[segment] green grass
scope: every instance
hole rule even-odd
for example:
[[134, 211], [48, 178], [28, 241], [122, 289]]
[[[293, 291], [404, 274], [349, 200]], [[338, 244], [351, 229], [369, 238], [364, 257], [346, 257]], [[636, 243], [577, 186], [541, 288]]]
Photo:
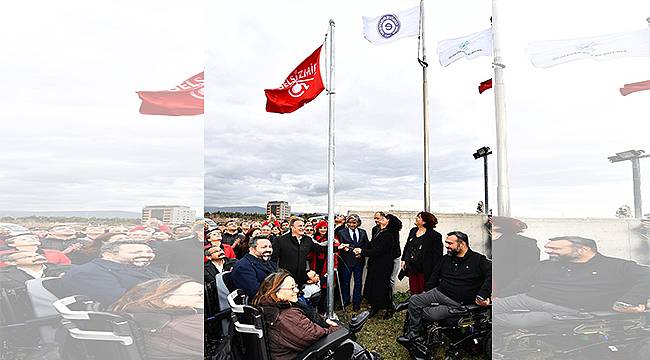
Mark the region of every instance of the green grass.
[[[379, 353], [384, 360], [402, 360], [409, 359], [409, 355], [405, 348], [396, 342], [396, 338], [402, 335], [402, 331], [406, 312], [404, 311], [399, 313], [395, 313], [391, 319], [385, 320], [382, 319], [381, 313], [367, 321], [362, 331], [356, 335], [358, 342], [369, 350]], [[395, 304], [404, 301], [409, 297], [409, 293], [397, 293], [394, 298]], [[468, 356], [463, 359], [474, 360], [485, 360], [489, 358], [485, 356]], [[443, 349], [438, 352], [440, 359], [443, 359]], [[362, 304], [362, 310], [367, 309], [367, 303]]]

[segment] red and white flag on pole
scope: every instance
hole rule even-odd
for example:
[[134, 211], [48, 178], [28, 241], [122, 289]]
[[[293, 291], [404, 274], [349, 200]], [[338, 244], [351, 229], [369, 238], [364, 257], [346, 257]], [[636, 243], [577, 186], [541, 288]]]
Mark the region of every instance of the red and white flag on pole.
[[478, 87], [479, 94], [481, 94], [485, 91], [492, 88], [492, 79], [488, 79], [488, 80], [481, 82], [479, 86]]
[[184, 81], [173, 89], [161, 91], [138, 91], [137, 93], [142, 101], [140, 109], [140, 114], [155, 115], [171, 115], [175, 116], [184, 115], [198, 115], [204, 113], [204, 71]]
[[290, 74], [279, 88], [275, 89], [264, 89], [267, 100], [266, 107], [266, 112], [281, 113], [290, 113], [300, 108], [305, 104], [316, 98], [324, 89], [320, 71], [320, 55], [322, 47], [321, 45], [307, 58], [298, 65]]
[[638, 83], [625, 84], [624, 87], [620, 88], [620, 93], [624, 96], [625, 96], [631, 93], [644, 90], [650, 90], [650, 80], [646, 80], [648, 81], [636, 82]]

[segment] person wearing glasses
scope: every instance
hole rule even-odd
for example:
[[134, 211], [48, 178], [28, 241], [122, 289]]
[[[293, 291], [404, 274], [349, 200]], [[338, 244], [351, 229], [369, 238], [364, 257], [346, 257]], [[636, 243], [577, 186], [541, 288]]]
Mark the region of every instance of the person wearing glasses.
[[310, 224], [306, 224], [305, 226], [304, 235], [311, 237], [313, 240], [315, 231], [315, 226]]
[[299, 288], [293, 277], [286, 270], [280, 270], [267, 276], [261, 284], [252, 304], [262, 309], [269, 334], [269, 343], [272, 359], [277, 360], [292, 360], [304, 350], [326, 335], [338, 329], [338, 324], [328, 319], [321, 317], [313, 308], [298, 301]]
[[121, 313], [129, 313], [143, 331], [146, 359], [151, 360], [168, 360], [203, 359], [203, 343], [204, 339], [203, 328], [204, 316], [203, 312], [204, 300], [204, 286], [187, 276], [162, 279], [153, 279], [134, 286], [115, 302], [110, 308], [112, 312]]

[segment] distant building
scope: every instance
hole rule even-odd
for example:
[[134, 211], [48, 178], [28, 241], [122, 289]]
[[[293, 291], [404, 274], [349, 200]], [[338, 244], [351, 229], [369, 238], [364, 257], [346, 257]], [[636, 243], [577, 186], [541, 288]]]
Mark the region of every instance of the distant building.
[[271, 201], [267, 203], [267, 209], [266, 211], [267, 215], [273, 214], [278, 219], [286, 219], [290, 217], [291, 209], [288, 202], [284, 201]]
[[196, 217], [196, 211], [192, 210], [188, 206], [168, 205], [162, 205], [158, 206], [147, 206], [142, 209], [142, 222], [143, 224], [153, 218], [157, 219], [166, 224], [172, 225], [189, 224], [195, 221]]

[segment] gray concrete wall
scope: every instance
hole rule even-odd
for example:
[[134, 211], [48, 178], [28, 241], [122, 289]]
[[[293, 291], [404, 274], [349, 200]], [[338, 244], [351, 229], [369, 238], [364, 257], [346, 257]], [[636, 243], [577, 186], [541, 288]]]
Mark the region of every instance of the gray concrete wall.
[[[576, 235], [594, 239], [598, 243], [600, 253], [610, 256], [634, 260], [642, 264], [650, 265], [650, 241], [634, 231], [641, 224], [635, 219], [608, 219], [586, 218], [519, 218], [529, 226], [522, 235], [536, 239], [539, 247], [542, 251], [542, 259], [546, 258], [542, 248], [549, 238], [564, 235]], [[435, 214], [439, 222], [436, 230], [443, 235], [443, 240], [447, 232], [459, 230], [469, 234], [470, 246], [475, 251], [488, 255], [486, 244], [489, 235], [484, 225], [487, 220], [487, 216], [474, 214]], [[408, 235], [409, 230], [414, 226], [414, 222], [417, 212], [411, 211], [394, 211], [390, 213], [395, 215], [402, 221], [404, 226], [400, 234], [400, 240], [403, 247]], [[374, 224], [374, 211], [360, 210], [347, 212], [358, 214], [362, 220], [362, 227], [369, 233]], [[397, 284], [397, 291], [408, 291], [408, 279], [406, 278]]]

